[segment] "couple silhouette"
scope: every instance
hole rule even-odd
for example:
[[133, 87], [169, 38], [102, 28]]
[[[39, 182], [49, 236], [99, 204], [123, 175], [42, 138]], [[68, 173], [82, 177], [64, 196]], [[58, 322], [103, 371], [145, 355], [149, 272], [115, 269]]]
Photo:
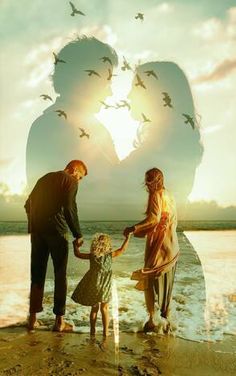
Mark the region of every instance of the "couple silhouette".
[[[203, 151], [198, 127], [193, 128], [185, 122], [182, 114], [186, 113], [194, 119], [196, 119], [191, 91], [187, 80], [182, 70], [174, 62], [149, 62], [136, 67], [131, 90], [128, 96], [131, 108], [131, 116], [140, 123], [135, 142], [135, 149], [124, 160], [119, 161], [110, 132], [94, 116], [101, 108], [103, 100], [112, 95], [110, 75], [118, 62], [117, 54], [110, 46], [94, 38], [81, 37], [67, 44], [56, 56], [65, 63], [56, 63], [52, 79], [55, 91], [58, 95], [54, 104], [47, 108], [40, 117], [35, 120], [30, 129], [27, 142], [26, 157], [26, 169], [29, 192], [40, 177], [50, 171], [58, 170], [70, 160], [82, 158], [86, 163], [90, 172], [83, 191], [80, 195], [81, 212], [86, 211], [88, 217], [101, 217], [100, 212], [107, 219], [113, 218], [117, 207], [124, 219], [129, 212], [133, 219], [140, 211], [135, 211], [139, 206], [142, 190], [137, 189], [140, 185], [140, 179], [148, 169], [157, 166], [162, 170], [166, 178], [166, 184], [175, 195], [177, 206], [183, 205], [192, 188], [196, 168], [200, 162]], [[172, 107], [166, 106], [162, 94], [166, 92], [171, 99]], [[83, 128], [90, 138], [81, 137], [79, 128]], [[145, 88], [136, 84], [139, 78], [144, 84]], [[155, 76], [147, 74], [151, 71], [155, 72]], [[145, 121], [143, 115], [151, 121]], [[65, 112], [61, 116], [59, 110]]]
[[[26, 169], [29, 192], [40, 177], [49, 172], [60, 170], [69, 160], [80, 159], [86, 162], [89, 172], [79, 196], [80, 217], [92, 219], [130, 219], [139, 218], [146, 199], [140, 182], [146, 171], [155, 166], [161, 169], [165, 177], [165, 184], [175, 196], [177, 208], [183, 208], [191, 191], [197, 167], [201, 160], [203, 149], [197, 124], [193, 99], [188, 81], [183, 71], [174, 62], [149, 62], [136, 67], [131, 90], [128, 96], [131, 116], [140, 123], [134, 143], [135, 148], [124, 160], [119, 161], [111, 135], [108, 131], [95, 117], [106, 98], [112, 95], [110, 78], [114, 67], [118, 65], [117, 53], [108, 45], [94, 38], [83, 37], [75, 40], [64, 46], [57, 56], [63, 63], [57, 62], [51, 81], [58, 96], [54, 104], [47, 108], [44, 112], [31, 126], [27, 142], [26, 159]], [[203, 317], [205, 304], [205, 287], [203, 273], [200, 261], [195, 251], [183, 233], [183, 243], [189, 244], [186, 256], [184, 250], [182, 258], [187, 256], [190, 261], [188, 268], [189, 274], [195, 274], [198, 288], [203, 293], [199, 298], [199, 305], [196, 315]], [[183, 114], [187, 114], [194, 121], [194, 127], [186, 122]], [[177, 280], [184, 288], [185, 282], [177, 270]], [[83, 128], [90, 137], [81, 137], [79, 128]], [[177, 269], [184, 268], [185, 264], [180, 256]], [[187, 299], [192, 299], [197, 291], [193, 288]], [[155, 75], [147, 73], [153, 71]]]

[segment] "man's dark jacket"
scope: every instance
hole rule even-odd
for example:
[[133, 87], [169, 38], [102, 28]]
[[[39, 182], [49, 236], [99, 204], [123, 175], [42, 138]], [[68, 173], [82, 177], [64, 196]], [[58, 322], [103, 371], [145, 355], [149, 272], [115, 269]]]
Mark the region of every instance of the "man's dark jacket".
[[75, 238], [82, 237], [78, 218], [76, 200], [76, 196], [78, 188], [78, 182], [74, 177], [64, 171], [58, 171], [56, 172], [52, 172], [47, 174], [38, 180], [25, 204], [25, 208], [28, 218], [28, 228], [30, 233], [63, 234], [67, 233], [69, 228]]

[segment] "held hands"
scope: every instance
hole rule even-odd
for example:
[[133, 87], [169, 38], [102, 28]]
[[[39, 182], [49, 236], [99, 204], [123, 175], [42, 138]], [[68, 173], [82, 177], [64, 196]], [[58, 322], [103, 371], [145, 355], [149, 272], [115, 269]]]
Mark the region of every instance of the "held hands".
[[123, 235], [127, 238], [129, 238], [134, 231], [135, 229], [135, 227], [133, 226], [129, 227], [126, 227], [123, 232]]
[[74, 253], [75, 257], [79, 258], [80, 252], [79, 248], [82, 246], [83, 242], [83, 238], [76, 238], [73, 242]]

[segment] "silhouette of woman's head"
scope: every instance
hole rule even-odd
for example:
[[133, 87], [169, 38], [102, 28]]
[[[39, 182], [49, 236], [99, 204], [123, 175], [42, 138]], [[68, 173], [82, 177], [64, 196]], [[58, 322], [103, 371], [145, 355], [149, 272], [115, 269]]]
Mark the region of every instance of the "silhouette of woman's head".
[[[107, 79], [109, 75], [109, 69], [113, 70], [113, 66], [116, 66], [118, 62], [117, 54], [109, 45], [102, 42], [93, 37], [89, 38], [84, 36], [84, 37], [75, 39], [64, 47], [61, 50], [58, 54], [58, 58], [65, 61], [65, 63], [58, 62], [55, 66], [55, 70], [52, 79], [55, 90], [63, 100], [75, 104], [79, 104], [80, 110], [82, 105], [90, 111], [101, 106], [100, 101], [103, 101], [110, 94], [110, 81]], [[99, 74], [93, 74], [90, 76], [86, 70], [92, 70]], [[110, 61], [103, 61], [102, 57], [108, 57]]]
[[[178, 201], [186, 201], [187, 197], [191, 191], [196, 169], [201, 160], [203, 149], [200, 138], [200, 133], [196, 118], [193, 99], [188, 81], [184, 73], [177, 64], [170, 62], [151, 62], [137, 66], [131, 91], [129, 95], [132, 116], [141, 122], [137, 133], [136, 150], [134, 153], [134, 159], [140, 158], [139, 166], [144, 168], [153, 164], [157, 164], [164, 173], [168, 186], [174, 191], [177, 196]], [[192, 118], [194, 127], [189, 123], [186, 123], [186, 119], [182, 114], [187, 114]], [[138, 85], [138, 78], [140, 78], [146, 88]], [[149, 122], [143, 122], [143, 115], [149, 119]]]

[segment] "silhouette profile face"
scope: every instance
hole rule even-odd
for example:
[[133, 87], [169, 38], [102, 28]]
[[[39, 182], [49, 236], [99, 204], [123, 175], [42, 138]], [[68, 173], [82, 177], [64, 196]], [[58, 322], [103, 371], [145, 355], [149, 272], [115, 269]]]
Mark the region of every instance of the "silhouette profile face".
[[[58, 53], [58, 58], [66, 62], [64, 63], [57, 63], [55, 66], [55, 70], [53, 76], [53, 84], [56, 92], [60, 95], [60, 99], [76, 108], [78, 106], [79, 110], [88, 113], [94, 113], [100, 110], [101, 103], [107, 96], [111, 95], [110, 80], [108, 80], [109, 74], [109, 69], [112, 74], [113, 66], [117, 65], [118, 60], [115, 51], [110, 47], [94, 38], [88, 38], [84, 37], [71, 42]], [[109, 61], [103, 61], [103, 57], [107, 57]]]
[[[200, 133], [197, 125], [191, 91], [186, 78], [182, 70], [175, 64], [171, 62], [150, 62], [137, 67], [133, 81], [132, 88], [128, 96], [131, 107], [131, 115], [141, 123], [137, 133], [136, 146], [136, 150], [126, 159], [125, 163], [131, 166], [136, 164], [143, 172], [154, 166], [158, 166], [163, 172], [166, 177], [166, 185], [174, 192], [178, 202], [184, 203], [191, 191], [194, 179], [196, 168], [200, 162], [203, 150], [200, 139]], [[182, 113], [187, 113], [195, 119], [195, 129], [185, 122]], [[137, 74], [143, 82], [145, 89], [137, 84]], [[147, 75], [146, 71], [154, 71], [157, 77]], [[152, 121], [144, 121], [143, 115]]]

